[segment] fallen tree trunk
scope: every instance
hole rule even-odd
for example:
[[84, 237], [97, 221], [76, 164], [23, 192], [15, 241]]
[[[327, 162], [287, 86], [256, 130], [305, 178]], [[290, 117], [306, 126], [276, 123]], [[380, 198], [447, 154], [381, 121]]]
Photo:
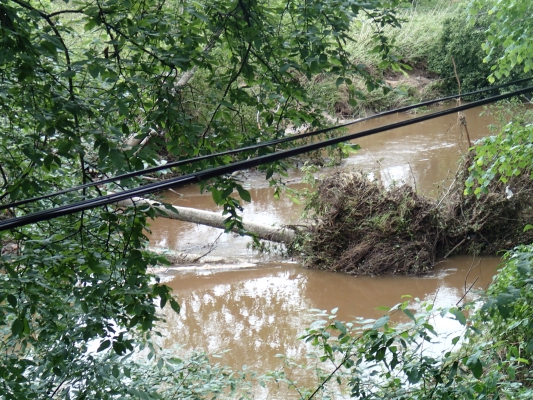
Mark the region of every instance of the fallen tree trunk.
[[[173, 206], [169, 208], [164, 206], [159, 202], [137, 197], [131, 199], [122, 201], [118, 203], [121, 206], [137, 206], [145, 204], [149, 205], [162, 213], [161, 217], [210, 226], [221, 229], [225, 229], [224, 220], [227, 218], [219, 213], [178, 206]], [[271, 226], [259, 223], [247, 221], [243, 221], [243, 225], [246, 230], [260, 239], [289, 244], [295, 239], [296, 227], [286, 226]]]

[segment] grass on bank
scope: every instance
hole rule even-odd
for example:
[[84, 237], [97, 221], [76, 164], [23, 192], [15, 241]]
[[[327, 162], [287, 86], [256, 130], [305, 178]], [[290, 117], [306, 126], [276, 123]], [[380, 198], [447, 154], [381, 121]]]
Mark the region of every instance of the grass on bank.
[[[439, 97], [439, 81], [443, 79], [455, 79], [454, 76], [440, 77], [427, 71], [427, 64], [432, 52], [436, 51], [435, 45], [442, 36], [445, 21], [460, 14], [465, 2], [451, 2], [442, 0], [421, 2], [406, 6], [398, 11], [397, 15], [401, 25], [400, 29], [388, 26], [382, 29], [388, 39], [394, 46], [394, 56], [401, 62], [408, 65], [413, 69], [404, 74], [383, 67], [380, 56], [371, 50], [377, 45], [374, 38], [375, 26], [370, 19], [360, 18], [353, 23], [352, 36], [353, 40], [347, 43], [345, 49], [351, 56], [353, 64], [364, 64], [370, 73], [385, 80], [394, 90], [388, 92], [378, 89], [369, 92], [359, 77], [352, 77], [353, 88], [349, 89], [347, 85], [336, 86], [336, 77], [323, 74], [310, 81], [304, 82], [312, 98], [332, 115], [342, 118], [355, 118], [433, 98]], [[350, 90], [355, 91], [355, 96], [359, 98], [356, 105], [349, 103]]]

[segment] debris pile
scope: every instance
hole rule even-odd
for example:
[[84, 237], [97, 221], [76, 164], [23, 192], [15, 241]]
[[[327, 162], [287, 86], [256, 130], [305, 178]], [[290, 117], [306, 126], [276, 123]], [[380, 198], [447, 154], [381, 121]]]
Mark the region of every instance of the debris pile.
[[[463, 195], [463, 176], [467, 173], [468, 159], [464, 168], [457, 176], [456, 182], [441, 200], [435, 200], [418, 194], [408, 185], [387, 188], [379, 182], [370, 180], [364, 174], [350, 171], [338, 171], [323, 179], [310, 202], [315, 217], [304, 245], [305, 267], [335, 271], [359, 275], [404, 274], [423, 274], [433, 267], [438, 258], [446, 257], [452, 254], [494, 254], [503, 249], [509, 249], [519, 244], [533, 242], [533, 230], [524, 233], [524, 227], [528, 224], [533, 224], [533, 182], [528, 176], [513, 178], [507, 186], [496, 180], [492, 183], [488, 194], [480, 197]], [[513, 188], [513, 194], [510, 198], [508, 185]]]

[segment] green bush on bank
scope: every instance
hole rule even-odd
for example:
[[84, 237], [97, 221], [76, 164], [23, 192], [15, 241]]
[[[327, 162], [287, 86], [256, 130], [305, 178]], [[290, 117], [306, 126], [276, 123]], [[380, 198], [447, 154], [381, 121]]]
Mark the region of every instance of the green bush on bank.
[[[494, 67], [498, 57], [493, 56], [491, 60], [487, 62], [486, 53], [483, 47], [486, 41], [486, 35], [491, 23], [491, 17], [485, 10], [473, 16], [469, 16], [465, 11], [461, 11], [443, 20], [441, 34], [429, 48], [428, 55], [428, 71], [438, 74], [440, 78], [439, 83], [440, 89], [447, 94], [464, 93], [484, 88], [489, 86], [488, 78]], [[524, 73], [513, 71], [498, 83], [504, 83], [525, 77]], [[503, 49], [497, 47], [494, 51], [495, 54], [503, 54]], [[460, 88], [457, 80], [457, 76], [460, 81]]]
[[465, 182], [465, 195], [474, 194], [478, 197], [489, 194], [491, 183], [499, 181], [506, 185], [514, 186], [512, 181], [533, 179], [533, 160], [531, 156], [533, 149], [533, 110], [526, 108], [518, 98], [499, 102], [491, 106], [489, 113], [496, 119], [496, 123], [488, 127], [493, 131], [498, 131], [498, 134], [485, 137], [477, 142], [471, 150], [473, 154], [473, 161], [469, 169], [469, 175]]
[[465, 93], [487, 86], [487, 77], [490, 73], [491, 65], [482, 62], [485, 56], [482, 45], [485, 39], [485, 32], [490, 22], [486, 14], [477, 16], [474, 24], [468, 24], [466, 13], [462, 12], [443, 21], [443, 28], [440, 36], [430, 49], [428, 60], [428, 69], [441, 77], [440, 87], [447, 93], [458, 93], [459, 87], [455, 75], [454, 64], [461, 83], [461, 92]]

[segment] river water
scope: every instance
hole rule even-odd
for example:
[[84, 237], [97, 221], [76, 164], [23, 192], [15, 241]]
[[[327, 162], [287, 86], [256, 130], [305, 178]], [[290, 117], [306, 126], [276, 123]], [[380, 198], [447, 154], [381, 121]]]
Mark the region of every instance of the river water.
[[[165, 219], [157, 219], [151, 225], [151, 246], [221, 257], [228, 259], [241, 258], [257, 263], [254, 268], [227, 270], [200, 270], [184, 272], [169, 271], [162, 277], [179, 297], [182, 311], [179, 316], [168, 312], [163, 345], [168, 348], [178, 345], [186, 349], [199, 349], [210, 352], [229, 350], [220, 361], [236, 368], [246, 366], [262, 372], [279, 368], [281, 362], [274, 355], [281, 353], [294, 357], [302, 357], [308, 349], [297, 337], [313, 321], [308, 310], [315, 308], [327, 310], [339, 307], [338, 319], [349, 321], [356, 317], [379, 318], [384, 312], [375, 309], [380, 306], [391, 306], [402, 301], [403, 294], [434, 302], [437, 306], [453, 305], [459, 301], [469, 286], [477, 279], [474, 288], [486, 287], [497, 269], [499, 259], [494, 257], [475, 259], [471, 257], [457, 257], [442, 261], [431, 274], [421, 277], [386, 276], [378, 277], [358, 277], [305, 269], [294, 263], [257, 255], [248, 249], [249, 239], [231, 234], [221, 234], [217, 229]], [[457, 160], [468, 148], [467, 139], [460, 134], [456, 115], [451, 115], [357, 140], [362, 149], [345, 161], [347, 167], [359, 169], [379, 177], [386, 184], [403, 181], [415, 185], [418, 191], [436, 197], [449, 185], [457, 168]], [[285, 196], [278, 200], [274, 199], [272, 191], [258, 175], [248, 171], [243, 177], [245, 185], [251, 192], [253, 202], [244, 204], [244, 219], [271, 224], [297, 222], [301, 207]], [[166, 194], [166, 199], [173, 204], [218, 211], [209, 194], [201, 196], [197, 187], [185, 187]], [[490, 134], [487, 126], [494, 122], [489, 115], [480, 116], [484, 109], [476, 108], [465, 112], [471, 139], [475, 140]], [[357, 124], [351, 131], [355, 132], [414, 117], [408, 114], [400, 114]], [[289, 186], [300, 188], [300, 174], [296, 171], [288, 178]], [[452, 320], [440, 320], [438, 328], [445, 331], [454, 328]]]

